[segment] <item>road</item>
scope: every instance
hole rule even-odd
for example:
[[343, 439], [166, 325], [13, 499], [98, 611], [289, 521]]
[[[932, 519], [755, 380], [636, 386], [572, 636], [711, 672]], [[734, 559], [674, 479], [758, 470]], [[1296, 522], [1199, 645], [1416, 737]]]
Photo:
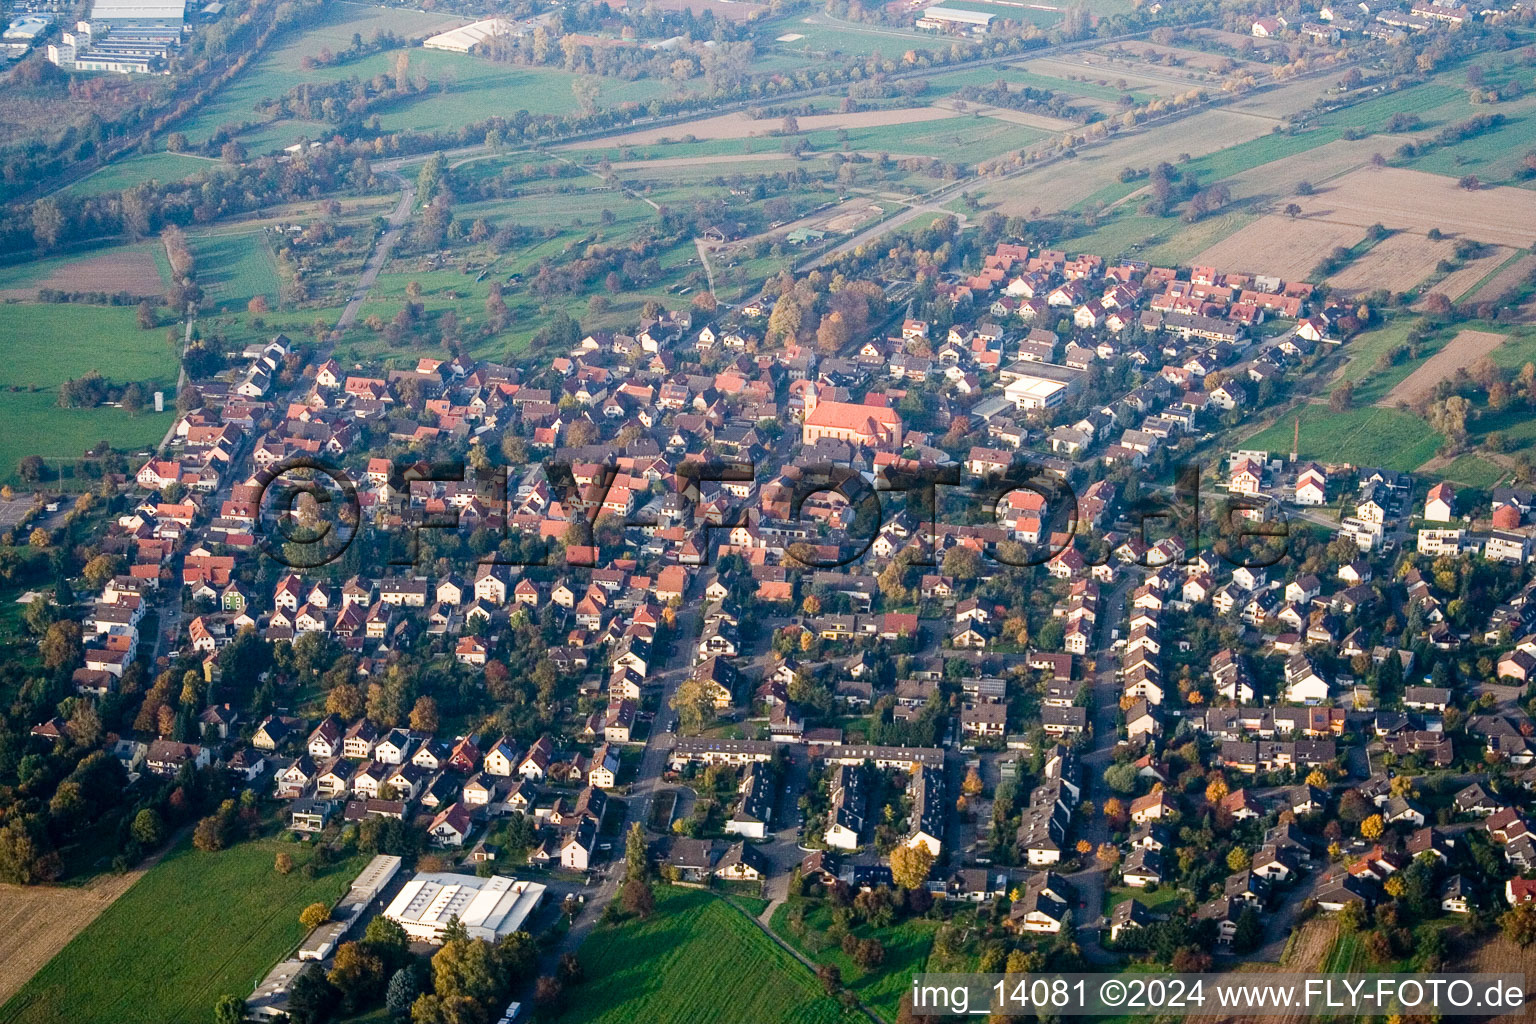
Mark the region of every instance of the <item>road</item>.
[[679, 683], [687, 677], [700, 627], [699, 591], [704, 584], [696, 578], [691, 585], [692, 604], [687, 594], [673, 629], [673, 649], [657, 676], [660, 686], [660, 706], [651, 725], [635, 780], [625, 801], [625, 814], [610, 864], [600, 870], [600, 881], [594, 891], [588, 891], [584, 911], [564, 937], [546, 956], [555, 960], [565, 952], [574, 952], [618, 892], [624, 869], [623, 842], [633, 824], [639, 823], [646, 828], [656, 794], [668, 788], [660, 785], [675, 740], [676, 714], [668, 704]]
[[[1091, 684], [1093, 743], [1079, 758], [1084, 784], [1083, 799], [1095, 801], [1101, 810], [1110, 793], [1096, 791], [1101, 788], [1104, 768], [1111, 762], [1119, 737], [1115, 721], [1121, 690], [1116, 674], [1119, 661], [1110, 635], [1122, 625], [1129, 593], [1141, 580], [1133, 565], [1109, 594], [1099, 621], [1099, 639], [1094, 651], [1095, 668]], [[1078, 920], [1079, 942], [1087, 959], [1100, 961], [1111, 960], [1099, 944], [1099, 931], [1103, 918], [1108, 871], [1095, 865], [1066, 877], [1074, 887], [1082, 905], [1074, 915]], [[1080, 820], [1077, 834], [1097, 847], [1111, 837], [1104, 815], [1100, 813]]]
[[336, 333], [344, 332], [355, 322], [370, 291], [412, 215], [416, 193], [415, 184], [396, 172], [384, 172], [400, 184], [402, 191], [401, 199], [387, 217], [387, 227], [378, 240], [373, 252], [365, 264], [356, 287], [335, 326]]

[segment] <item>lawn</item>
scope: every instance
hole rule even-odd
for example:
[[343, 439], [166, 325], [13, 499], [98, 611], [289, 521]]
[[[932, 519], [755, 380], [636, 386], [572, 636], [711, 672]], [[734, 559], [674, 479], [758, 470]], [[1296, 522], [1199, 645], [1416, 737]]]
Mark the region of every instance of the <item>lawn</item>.
[[158, 864], [36, 974], [0, 1011], [0, 1022], [10, 1024], [203, 1024], [212, 1019], [212, 1006], [221, 994], [247, 995], [255, 982], [304, 937], [297, 915], [308, 903], [334, 901], [348, 886], [363, 862], [359, 857], [328, 868], [318, 879], [309, 880], [299, 870], [282, 877], [272, 869], [277, 850], [289, 850], [301, 864], [307, 859], [309, 847], [261, 840], [216, 853], [201, 853], [184, 844]]
[[648, 920], [598, 926], [582, 945], [579, 953], [587, 979], [569, 992], [568, 1007], [559, 1020], [565, 1024], [692, 1024], [704, 1020], [716, 1024], [849, 1024], [861, 1018], [824, 995], [814, 975], [776, 944], [743, 914], [719, 898], [706, 892], [657, 886], [655, 912]]
[[1104, 910], [1106, 915], [1119, 904], [1133, 898], [1149, 909], [1156, 910], [1166, 907], [1170, 908], [1179, 902], [1180, 892], [1175, 886], [1161, 885], [1154, 892], [1132, 887], [1118, 887], [1107, 890]]
[[807, 957], [820, 964], [835, 965], [840, 971], [843, 982], [867, 1004], [888, 1020], [894, 1020], [899, 1012], [902, 995], [909, 989], [913, 975], [926, 969], [938, 923], [919, 918], [908, 920], [889, 928], [875, 930], [866, 925], [854, 928], [853, 933], [860, 938], [877, 938], [885, 945], [886, 957], [880, 967], [872, 971], [861, 969], [838, 946], [826, 942], [823, 935], [832, 923], [831, 908], [822, 900], [806, 900], [797, 904], [806, 907], [804, 931], [797, 936], [790, 922], [792, 904], [786, 903], [777, 908], [771, 920], [775, 932]]
[[225, 311], [244, 307], [256, 295], [265, 295], [270, 306], [276, 307], [282, 284], [274, 256], [264, 233], [257, 231], [237, 234], [211, 234], [189, 237], [188, 241], [195, 257], [198, 282], [204, 287], [208, 299]]
[[[1444, 438], [1416, 416], [1402, 411], [1371, 406], [1353, 408], [1336, 414], [1327, 405], [1309, 404], [1300, 411], [1300, 457], [1327, 462], [1342, 462], [1409, 472], [1433, 457]], [[1292, 441], [1292, 413], [1243, 442], [1244, 448], [1288, 451]]]

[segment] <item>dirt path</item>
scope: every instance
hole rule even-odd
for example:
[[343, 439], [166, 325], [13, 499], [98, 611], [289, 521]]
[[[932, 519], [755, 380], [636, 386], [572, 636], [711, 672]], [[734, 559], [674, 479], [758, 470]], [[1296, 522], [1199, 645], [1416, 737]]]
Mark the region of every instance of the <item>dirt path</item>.
[[78, 887], [21, 886], [0, 883], [0, 1006], [8, 1001], [39, 970], [136, 882], [181, 840], [179, 834], [138, 867], [121, 875], [106, 874]]
[[1463, 330], [1421, 366], [1394, 387], [1389, 393], [1376, 403], [1378, 407], [1394, 408], [1401, 402], [1411, 403], [1431, 393], [1439, 382], [1452, 376], [1458, 368], [1469, 367], [1501, 345], [1509, 336], [1490, 332]]

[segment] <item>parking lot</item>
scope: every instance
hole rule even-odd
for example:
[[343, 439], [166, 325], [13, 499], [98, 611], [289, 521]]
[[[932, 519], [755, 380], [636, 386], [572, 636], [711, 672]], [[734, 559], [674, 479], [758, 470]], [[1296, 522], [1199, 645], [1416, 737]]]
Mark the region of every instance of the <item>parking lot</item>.
[[25, 516], [35, 506], [30, 497], [25, 499], [0, 500], [0, 530], [9, 529], [19, 524]]

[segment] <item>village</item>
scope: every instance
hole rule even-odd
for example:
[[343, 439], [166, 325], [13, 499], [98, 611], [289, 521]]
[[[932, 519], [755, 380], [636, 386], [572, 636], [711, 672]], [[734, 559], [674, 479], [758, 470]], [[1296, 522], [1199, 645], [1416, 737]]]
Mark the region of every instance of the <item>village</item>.
[[[1536, 551], [1536, 494], [1504, 487], [1487, 508], [1462, 508], [1452, 486], [1367, 467], [1327, 466], [1265, 451], [1200, 449], [1361, 327], [1360, 312], [1276, 278], [1124, 263], [1001, 242], [975, 272], [932, 281], [942, 322], [887, 308], [877, 291], [819, 293], [815, 276], [718, 318], [659, 310], [631, 335], [589, 334], [538, 373], [459, 358], [368, 375], [280, 336], [248, 352], [245, 368], [202, 382], [168, 449], [134, 472], [140, 498], [115, 519], [73, 680], [79, 696], [109, 702], [146, 650], [187, 669], [149, 687], [135, 734], [110, 737], [127, 776], [174, 780], [211, 766], [285, 808], [287, 830], [320, 842], [343, 828], [407, 829], [441, 862], [489, 881], [513, 931], [540, 906], [546, 878], [578, 883], [598, 905], [618, 892], [617, 850], [638, 828], [664, 880], [743, 888], [780, 903], [805, 888], [922, 890], [939, 899], [1007, 907], [999, 923], [1018, 937], [1076, 935], [1090, 963], [1146, 951], [1138, 928], [1177, 948], [1246, 956], [1276, 946], [1302, 913], [1369, 913], [1411, 891], [1416, 915], [1468, 914], [1536, 901], [1536, 837], [1529, 825], [1536, 756], [1525, 700], [1536, 662], [1536, 593], [1520, 572]], [[273, 559], [267, 537], [309, 513], [263, 502], [275, 477], [320, 464], [356, 482], [352, 544], [322, 563]], [[1218, 465], [1222, 517], [1173, 527], [1146, 511], [1159, 472], [1200, 457]], [[298, 968], [287, 960], [257, 989], [247, 1011], [278, 1015]], [[362, 910], [322, 925], [297, 959], [327, 959]], [[1242, 557], [1244, 531], [1289, 526], [1269, 559]], [[73, 724], [60, 716], [31, 730], [36, 743], [67, 743]], [[407, 682], [406, 662], [435, 665], [432, 688]], [[802, 342], [795, 326], [825, 305], [821, 330]], [[902, 474], [943, 483], [893, 497]], [[472, 884], [425, 872], [422, 886]]]

